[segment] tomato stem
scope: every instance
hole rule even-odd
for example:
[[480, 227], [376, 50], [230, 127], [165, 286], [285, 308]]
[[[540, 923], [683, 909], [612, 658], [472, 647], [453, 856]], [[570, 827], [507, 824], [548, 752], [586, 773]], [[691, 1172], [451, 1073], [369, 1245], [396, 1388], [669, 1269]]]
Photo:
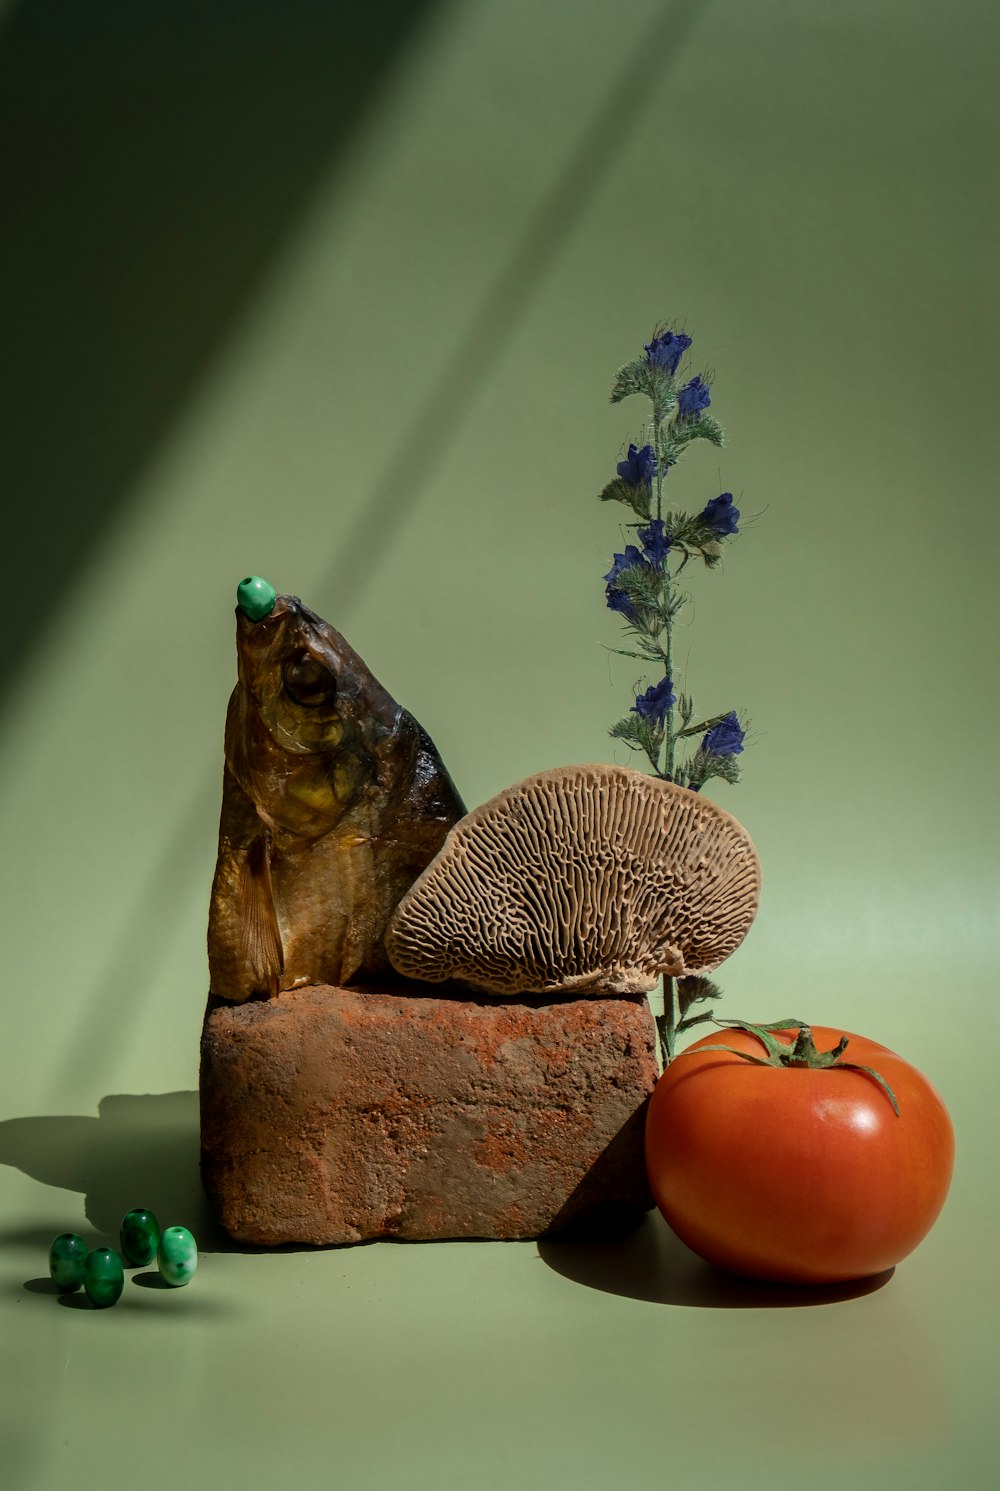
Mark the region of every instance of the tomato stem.
[[[817, 1070], [837, 1068], [858, 1071], [874, 1079], [890, 1100], [896, 1116], [900, 1116], [899, 1104], [889, 1083], [874, 1068], [841, 1059], [849, 1044], [848, 1037], [842, 1036], [835, 1047], [825, 1052], [817, 1051], [811, 1027], [801, 1020], [790, 1019], [764, 1025], [760, 1025], [736, 1019], [722, 1019], [712, 1016], [712, 1022], [722, 1028], [740, 1029], [758, 1039], [768, 1053], [765, 1058], [725, 1045], [698, 1046], [690, 1048], [699, 1052], [726, 1051], [752, 1064], [776, 1067], [795, 1067]], [[775, 1033], [796, 1030], [795, 1039], [791, 1045], [775, 1039]]]
[[842, 1036], [837, 1046], [830, 1051], [821, 1054], [816, 1048], [811, 1026], [802, 1025], [784, 1064], [796, 1066], [805, 1066], [811, 1068], [826, 1068], [836, 1063], [848, 1045], [848, 1038]]

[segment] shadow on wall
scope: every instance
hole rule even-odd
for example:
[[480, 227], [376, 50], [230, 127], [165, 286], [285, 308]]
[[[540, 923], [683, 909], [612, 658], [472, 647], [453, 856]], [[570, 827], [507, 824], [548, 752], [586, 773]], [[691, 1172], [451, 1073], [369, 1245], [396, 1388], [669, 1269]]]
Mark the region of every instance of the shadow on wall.
[[[181, 405], [190, 384], [224, 338], [286, 229], [393, 56], [440, 0], [383, 0], [375, 20], [301, 0], [277, 8], [255, 0], [222, 0], [210, 7], [156, 0], [139, 8], [109, 0], [98, 23], [50, 0], [32, 0], [0, 35], [0, 140], [41, 134], [19, 163], [13, 199], [19, 225], [0, 249], [0, 270], [26, 294], [6, 307], [13, 324], [5, 343], [22, 367], [18, 400], [8, 403], [10, 433], [0, 432], [0, 481], [22, 496], [5, 610], [7, 646], [0, 658], [0, 696], [41, 632], [37, 593], [57, 600], [61, 584], [111, 523], [137, 472]], [[572, 150], [476, 308], [450, 357], [386, 459], [353, 526], [340, 535], [337, 559], [314, 596], [335, 595], [343, 612], [370, 581], [370, 510], [379, 511], [382, 533], [396, 533], [526, 307], [626, 147], [656, 88], [676, 65], [705, 11], [682, 0], [662, 0], [606, 90], [581, 119]], [[217, 767], [198, 784], [148, 879], [137, 891], [124, 935], [82, 999], [79, 1041], [90, 1031], [95, 1049], [84, 1053], [108, 1070], [128, 1035], [127, 1011], [138, 1006], [120, 998], [137, 958], [169, 943], [218, 799]], [[45, 625], [55, 628], [59, 607], [48, 604]], [[81, 1046], [70, 1042], [67, 1062], [80, 1063]], [[407, 482], [397, 481], [401, 456], [406, 456]]]
[[[86, 1195], [85, 1216], [96, 1233], [116, 1246], [122, 1216], [136, 1205], [150, 1208], [164, 1226], [176, 1223], [189, 1227], [205, 1252], [254, 1250], [234, 1246], [214, 1221], [200, 1184], [199, 1094], [191, 1091], [156, 1095], [112, 1095], [101, 1100], [97, 1117], [70, 1115], [19, 1118], [0, 1123], [0, 1163], [11, 1165], [46, 1185]], [[52, 1213], [14, 1237], [4, 1233], [4, 1240], [46, 1249], [55, 1233], [73, 1228], [72, 1219]]]
[[2, 400], [0, 479], [6, 497], [8, 568], [0, 691], [8, 688], [40, 630], [40, 597], [54, 598], [113, 522], [150, 454], [162, 439], [343, 146], [385, 74], [438, 0], [384, 0], [376, 7], [324, 5], [311, 0], [216, 0], [209, 6], [193, 0], [109, 0], [97, 9], [63, 0], [22, 0], [0, 28], [0, 139], [3, 143], [4, 234], [0, 237], [1, 335], [9, 381]]

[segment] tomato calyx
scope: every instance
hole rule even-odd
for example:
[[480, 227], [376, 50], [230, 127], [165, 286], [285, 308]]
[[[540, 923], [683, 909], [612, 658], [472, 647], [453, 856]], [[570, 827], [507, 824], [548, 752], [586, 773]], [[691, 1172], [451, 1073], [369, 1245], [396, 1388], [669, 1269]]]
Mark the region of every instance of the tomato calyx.
[[[766, 1058], [725, 1045], [701, 1045], [688, 1049], [696, 1052], [725, 1051], [753, 1064], [775, 1067], [803, 1067], [815, 1070], [836, 1068], [862, 1072], [872, 1078], [889, 1098], [896, 1116], [900, 1117], [900, 1108], [893, 1090], [879, 1072], [869, 1066], [842, 1059], [849, 1044], [848, 1037], [842, 1036], [836, 1046], [825, 1052], [817, 1051], [811, 1026], [799, 1020], [792, 1019], [761, 1025], [735, 1019], [722, 1019], [712, 1016], [712, 1022], [722, 1028], [732, 1028], [742, 1030], [759, 1040], [767, 1053]], [[790, 1045], [775, 1038], [775, 1032], [793, 1030], [798, 1032], [794, 1042]]]

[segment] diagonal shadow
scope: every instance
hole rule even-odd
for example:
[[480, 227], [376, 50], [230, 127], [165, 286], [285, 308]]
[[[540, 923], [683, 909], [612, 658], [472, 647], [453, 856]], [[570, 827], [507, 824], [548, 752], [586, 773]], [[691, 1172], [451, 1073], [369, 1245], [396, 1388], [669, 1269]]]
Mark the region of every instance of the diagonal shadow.
[[[113, 1080], [122, 1053], [126, 1050], [139, 1004], [135, 990], [142, 984], [143, 970], [163, 965], [190, 904], [193, 886], [202, 885], [206, 926], [221, 795], [222, 762], [196, 784], [183, 811], [177, 815], [160, 848], [148, 880], [140, 885], [123, 921], [122, 930], [82, 1000], [70, 1039], [65, 1042], [60, 1060], [55, 1064], [46, 1093], [46, 1107], [58, 1104], [67, 1087], [76, 1083], [82, 1070], [87, 1072], [97, 1088]], [[206, 953], [203, 988], [178, 993], [178, 1010], [190, 1012], [193, 1045], [197, 1042], [209, 978]]]
[[[548, 198], [539, 207], [471, 321], [465, 335], [391, 451], [365, 505], [339, 543], [337, 559], [317, 584], [316, 606], [329, 615], [324, 596], [336, 597], [336, 612], [342, 616], [373, 582], [369, 512], [379, 512], [380, 554], [386, 554], [405, 517], [423, 496], [427, 479], [459, 428], [547, 271], [609, 173], [657, 91], [662, 86], [705, 11], [682, 0], [667, 0], [639, 36], [623, 67], [585, 125]], [[120, 939], [84, 999], [76, 1038], [92, 1047], [89, 1053], [100, 1071], [111, 1071], [108, 1038], [120, 1049], [128, 1038], [126, 1012], [137, 1007], [129, 995], [142, 960], [170, 941], [182, 912], [182, 894], [165, 895], [164, 888], [189, 885], [214, 835], [222, 765], [211, 768], [193, 790], [191, 804], [164, 845], [154, 873], [136, 895]], [[70, 1043], [74, 1068], [82, 1058], [79, 1044]], [[405, 464], [408, 481], [399, 483], [398, 472]]]
[[[333, 596], [342, 615], [371, 583], [371, 510], [379, 513], [380, 553], [385, 554], [407, 513], [417, 504], [430, 473], [464, 421], [535, 293], [619, 158], [654, 97], [669, 76], [712, 0], [697, 7], [685, 0], [666, 0], [638, 37], [619, 74], [585, 124], [551, 190], [529, 222], [443, 370], [392, 451], [365, 507], [355, 516], [338, 549], [338, 557], [319, 584], [317, 597]], [[406, 468], [406, 483], [399, 481], [398, 472]]]
[[323, 5], [313, 0], [143, 0], [106, 0], [98, 7], [61, 0], [33, 0], [13, 7], [0, 31], [0, 152], [4, 229], [0, 239], [0, 341], [8, 375], [0, 404], [0, 487], [5, 492], [6, 546], [18, 558], [7, 566], [0, 694], [10, 687], [46, 631], [55, 629], [65, 582], [100, 543], [146, 464], [216, 354], [375, 95], [383, 77], [439, 0], [382, 0], [378, 6]]

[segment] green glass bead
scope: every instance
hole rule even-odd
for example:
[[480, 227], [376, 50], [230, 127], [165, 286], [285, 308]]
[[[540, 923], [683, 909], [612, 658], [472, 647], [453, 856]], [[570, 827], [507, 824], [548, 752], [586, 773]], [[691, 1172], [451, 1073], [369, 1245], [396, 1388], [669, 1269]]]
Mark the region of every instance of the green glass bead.
[[143, 1208], [137, 1208], [128, 1212], [122, 1220], [120, 1231], [121, 1251], [127, 1263], [137, 1266], [148, 1265], [156, 1256], [160, 1233], [158, 1221], [153, 1213]]
[[269, 614], [275, 605], [277, 594], [273, 586], [259, 576], [249, 576], [241, 581], [237, 589], [237, 603], [240, 610], [252, 621], [259, 621]]
[[172, 1226], [165, 1229], [160, 1236], [158, 1252], [158, 1264], [161, 1275], [168, 1284], [174, 1287], [182, 1287], [190, 1282], [197, 1270], [198, 1256], [196, 1242], [190, 1231], [182, 1226]]
[[53, 1239], [49, 1252], [49, 1270], [51, 1278], [61, 1292], [72, 1292], [80, 1288], [84, 1281], [84, 1265], [88, 1251], [86, 1243], [79, 1235], [72, 1233], [63, 1233]]
[[99, 1308], [107, 1307], [116, 1303], [122, 1293], [124, 1285], [124, 1271], [122, 1261], [118, 1253], [109, 1248], [98, 1248], [89, 1253], [84, 1266], [84, 1289], [92, 1304]]

